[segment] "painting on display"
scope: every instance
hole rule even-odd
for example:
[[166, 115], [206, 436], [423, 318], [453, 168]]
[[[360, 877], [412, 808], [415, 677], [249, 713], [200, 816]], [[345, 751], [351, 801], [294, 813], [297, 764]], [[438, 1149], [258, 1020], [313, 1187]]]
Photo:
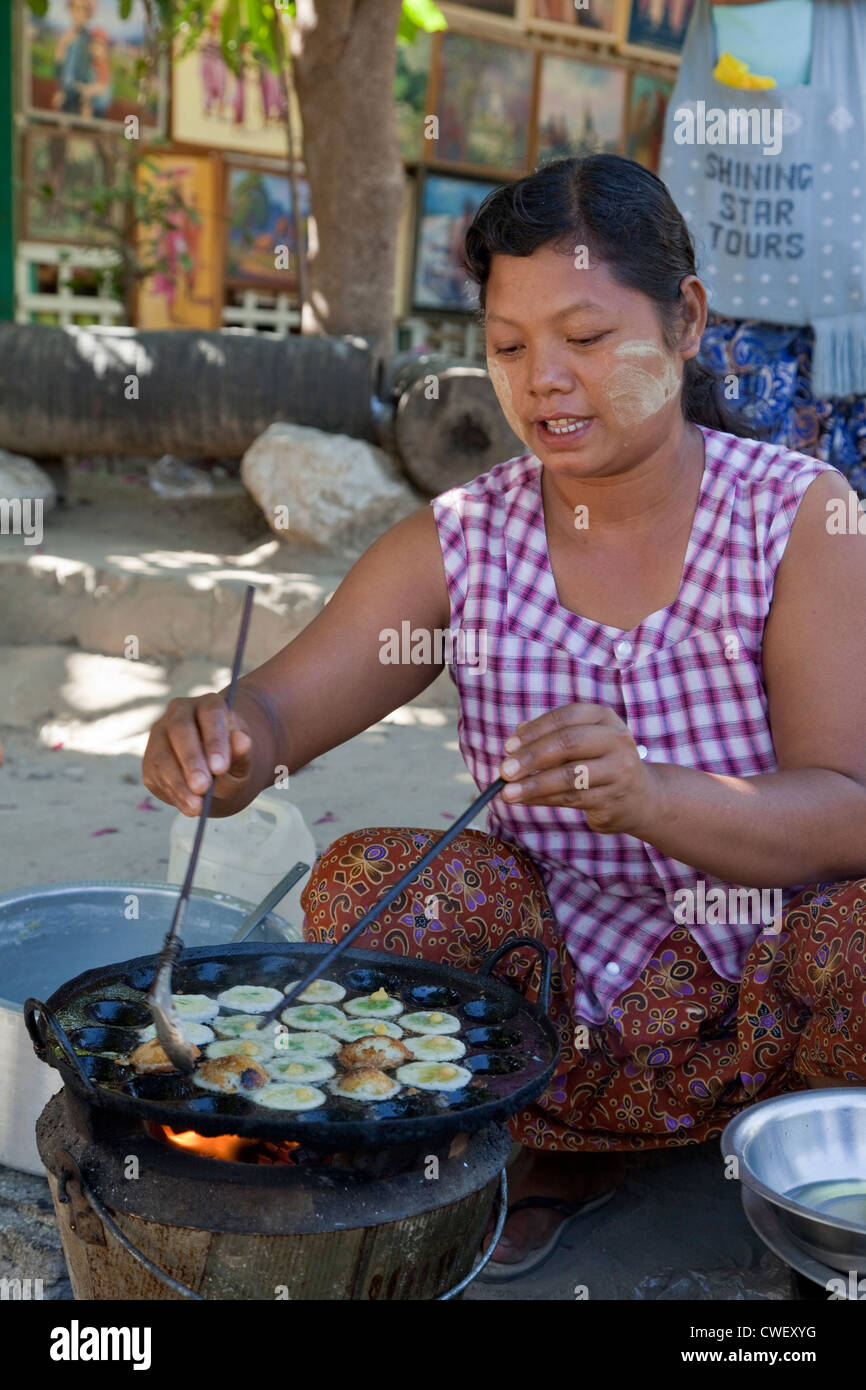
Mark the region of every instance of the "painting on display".
[[529, 27], [556, 34], [563, 25], [573, 34], [576, 30], [589, 38], [614, 40], [622, 38], [624, 15], [624, 0], [563, 0], [527, 0]]
[[423, 182], [418, 220], [413, 297], [414, 309], [459, 312], [471, 312], [477, 305], [476, 287], [470, 284], [463, 262], [465, 234], [483, 200], [497, 185], [491, 182], [427, 173]]
[[565, 156], [581, 156], [598, 153], [621, 153], [624, 134], [626, 72], [621, 68], [574, 60], [556, 55], [545, 55], [542, 61], [537, 127], [537, 163], [541, 164]]
[[89, 130], [73, 130], [66, 126], [54, 127], [34, 125], [25, 133], [22, 223], [22, 236], [27, 239], [91, 246], [103, 246], [111, 243], [123, 227], [124, 215], [119, 200], [111, 205], [110, 220], [94, 211], [93, 190], [98, 187], [113, 187], [118, 175], [118, 151], [115, 139]]
[[424, 119], [428, 112], [428, 85], [432, 55], [432, 34], [419, 32], [413, 42], [400, 42], [397, 46], [397, 63], [394, 92], [397, 126], [401, 157], [407, 163], [417, 162], [421, 157]]
[[[235, 75], [224, 61], [220, 41], [220, 12], [216, 8], [208, 15], [208, 28], [197, 45], [187, 54], [176, 53], [172, 68], [172, 138], [177, 142], [271, 157], [287, 157], [286, 105], [280, 78], [264, 65], [247, 58], [239, 77]], [[294, 91], [290, 91], [296, 158], [300, 155], [301, 133], [300, 116]]]
[[[266, 288], [278, 292], [296, 294], [298, 287], [297, 249], [292, 208], [292, 193], [288, 176], [267, 169], [233, 165], [227, 171], [225, 200], [226, 214], [226, 246], [225, 281], [230, 285]], [[300, 178], [298, 183], [305, 228], [310, 209], [308, 183]]]
[[665, 113], [674, 85], [673, 80], [635, 71], [632, 76], [629, 97], [625, 152], [628, 157], [644, 165], [654, 172], [658, 172], [663, 138]]
[[131, 116], [137, 116], [144, 131], [151, 134], [164, 131], [166, 99], [166, 73], [164, 63], [151, 80], [148, 94], [142, 94], [138, 68], [146, 53], [145, 5], [142, 0], [133, 0], [128, 17], [122, 17], [116, 0], [49, 0], [44, 16], [38, 17], [25, 5], [24, 11], [25, 102], [29, 115], [117, 129]]
[[441, 35], [439, 86], [437, 105], [439, 140], [428, 142], [430, 159], [486, 168], [515, 174], [523, 172], [528, 160], [528, 134], [532, 102], [534, 55], [530, 50], [498, 42], [478, 39], [453, 32]]
[[627, 33], [626, 51], [634, 49], [663, 60], [675, 62], [679, 59], [694, 5], [694, 0], [632, 0]]
[[218, 329], [221, 321], [221, 289], [219, 197], [219, 171], [216, 159], [207, 156], [151, 154], [139, 168], [139, 181], [157, 195], [177, 192], [179, 205], [170, 207], [159, 226], [151, 224], [139, 229], [140, 256], [151, 264], [159, 262], [159, 269], [138, 287], [136, 325], [143, 329], [189, 328]]

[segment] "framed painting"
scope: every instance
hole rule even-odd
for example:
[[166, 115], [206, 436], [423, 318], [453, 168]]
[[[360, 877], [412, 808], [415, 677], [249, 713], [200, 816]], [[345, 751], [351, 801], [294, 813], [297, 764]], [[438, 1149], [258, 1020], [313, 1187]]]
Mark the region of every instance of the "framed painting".
[[[247, 59], [238, 78], [223, 60], [220, 39], [220, 10], [216, 8], [209, 13], [208, 28], [197, 45], [184, 55], [179, 45], [172, 64], [172, 137], [175, 142], [264, 157], [288, 158], [288, 147], [285, 102], [281, 80], [263, 64]], [[302, 155], [301, 122], [296, 97], [289, 82], [296, 159]]]
[[533, 98], [535, 56], [530, 48], [448, 31], [439, 37], [436, 89], [436, 113], [438, 117], [438, 141], [425, 141], [427, 159], [461, 166], [469, 173], [478, 168], [495, 176], [500, 172], [506, 177], [524, 172], [529, 159], [529, 129]]
[[525, 0], [527, 26], [534, 31], [559, 36], [567, 32], [572, 37], [576, 36], [605, 43], [619, 42], [623, 39], [628, 8], [628, 0]]
[[217, 156], [162, 154], [150, 154], [138, 168], [139, 185], [158, 197], [164, 193], [178, 195], [158, 225], [138, 225], [139, 256], [159, 268], [137, 287], [136, 324], [141, 329], [195, 328], [212, 329], [220, 328], [222, 296], [219, 204], [220, 174]]
[[143, 137], [164, 133], [167, 101], [167, 65], [160, 64], [145, 90], [142, 86], [139, 67], [147, 53], [145, 0], [132, 0], [128, 17], [122, 17], [116, 0], [48, 0], [45, 14], [40, 18], [24, 6], [23, 85], [25, 111], [32, 117], [113, 130], [123, 129], [130, 116], [137, 117]]
[[623, 52], [665, 62], [678, 63], [694, 5], [694, 0], [632, 0]]
[[548, 54], [542, 57], [537, 121], [535, 161], [539, 165], [564, 156], [581, 156], [598, 153], [621, 153], [624, 139], [627, 74], [623, 68]]
[[421, 159], [424, 121], [431, 108], [428, 101], [428, 91], [432, 60], [432, 34], [419, 32], [413, 42], [398, 42], [394, 94], [398, 135], [401, 157], [405, 163], [417, 163]]
[[484, 198], [499, 185], [491, 182], [429, 172], [424, 174], [420, 191], [416, 238], [415, 267], [413, 282], [413, 310], [471, 313], [477, 306], [477, 298], [463, 265], [464, 242], [465, 234]]
[[99, 188], [113, 187], [120, 171], [117, 139], [94, 131], [33, 124], [26, 130], [24, 143], [21, 212], [22, 239], [86, 246], [106, 246], [114, 242], [124, 229], [125, 213], [119, 201], [111, 205], [110, 219], [96, 210]]
[[[225, 236], [225, 283], [233, 286], [266, 288], [273, 291], [294, 294], [298, 291], [297, 253], [290, 181], [287, 174], [279, 173], [274, 168], [228, 163], [226, 169], [224, 198]], [[306, 238], [306, 223], [310, 213], [309, 187], [305, 179], [297, 179]]]
[[626, 127], [626, 143], [625, 152], [628, 157], [644, 165], [654, 173], [658, 173], [663, 137], [665, 113], [674, 85], [673, 80], [635, 70], [631, 76]]

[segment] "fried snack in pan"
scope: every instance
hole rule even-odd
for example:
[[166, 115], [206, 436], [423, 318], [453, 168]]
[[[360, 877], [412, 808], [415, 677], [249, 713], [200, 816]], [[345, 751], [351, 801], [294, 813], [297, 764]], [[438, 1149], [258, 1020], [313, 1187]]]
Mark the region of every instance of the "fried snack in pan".
[[[131, 1066], [138, 1074], [162, 1074], [175, 1072], [177, 1069], [167, 1055], [161, 1043], [154, 1037], [135, 1048], [127, 1057], [118, 1059], [124, 1065]], [[191, 1044], [196, 1061], [200, 1056], [200, 1048]]]
[[386, 1036], [365, 1036], [343, 1046], [337, 1054], [337, 1060], [347, 1071], [359, 1068], [373, 1068], [382, 1071], [388, 1071], [413, 1060], [411, 1051], [401, 1041]]

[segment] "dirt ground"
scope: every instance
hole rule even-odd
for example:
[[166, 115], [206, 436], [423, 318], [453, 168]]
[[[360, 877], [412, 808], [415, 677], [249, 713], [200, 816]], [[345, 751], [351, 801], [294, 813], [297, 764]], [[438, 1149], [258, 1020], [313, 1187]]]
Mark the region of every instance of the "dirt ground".
[[[150, 725], [172, 694], [221, 686], [227, 673], [216, 668], [213, 681], [202, 682], [183, 670], [167, 677], [164, 669], [62, 649], [16, 648], [13, 654], [0, 648], [0, 704], [10, 714], [9, 685], [17, 677], [16, 725], [0, 724], [5, 760], [0, 772], [0, 893], [32, 884], [91, 878], [166, 881], [170, 826], [176, 812], [149, 795], [141, 782], [141, 758]], [[467, 806], [476, 791], [457, 750], [454, 712], [415, 704], [309, 765], [291, 779], [288, 795], [300, 809], [320, 850], [345, 831], [375, 824], [424, 826], [442, 829]], [[66, 706], [49, 718], [26, 723], [27, 708], [39, 707], [31, 683], [49, 700], [64, 686], [45, 684], [71, 668], [78, 673], [73, 689], [94, 690], [111, 678], [111, 708], [86, 712]]]

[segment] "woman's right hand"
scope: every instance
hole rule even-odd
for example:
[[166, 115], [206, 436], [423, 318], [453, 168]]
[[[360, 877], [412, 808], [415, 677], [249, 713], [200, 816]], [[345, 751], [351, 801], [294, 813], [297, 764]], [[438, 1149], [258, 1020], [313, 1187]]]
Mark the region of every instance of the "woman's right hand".
[[185, 815], [194, 817], [200, 814], [204, 794], [214, 780], [214, 803], [232, 800], [242, 793], [250, 778], [252, 739], [249, 726], [237, 711], [229, 711], [222, 696], [215, 692], [195, 698], [178, 698], [171, 701], [165, 713], [152, 728], [143, 759], [143, 781], [148, 790], [161, 800], [176, 807]]

